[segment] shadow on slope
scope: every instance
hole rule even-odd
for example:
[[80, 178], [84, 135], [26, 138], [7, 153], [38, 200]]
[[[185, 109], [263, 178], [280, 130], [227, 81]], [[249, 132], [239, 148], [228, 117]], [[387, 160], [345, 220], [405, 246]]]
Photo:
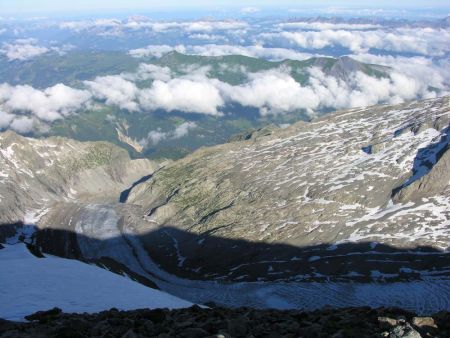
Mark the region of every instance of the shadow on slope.
[[143, 177], [133, 183], [132, 184], [129, 188], [121, 192], [119, 196], [119, 202], [122, 203], [126, 203], [127, 200], [130, 193], [134, 187], [149, 180], [153, 175], [154, 174], [150, 174], [150, 175], [143, 176]]
[[[209, 234], [198, 235], [171, 227], [161, 227], [142, 235], [130, 235], [101, 239], [91, 238], [68, 230], [48, 229], [38, 230], [33, 236], [33, 244], [42, 252], [62, 257], [81, 260], [97, 264], [118, 273], [127, 274], [139, 282], [154, 287], [154, 283], [134, 271], [129, 258], [133, 257], [139, 266], [150, 275], [155, 275], [148, 263], [138, 253], [139, 249], [136, 245], [137, 242], [160, 268], [176, 276], [196, 280], [237, 281], [312, 281], [323, 282], [329, 281], [386, 282], [419, 280], [423, 278], [450, 276], [450, 252], [438, 250], [432, 247], [420, 246], [409, 248], [397, 248], [389, 245], [370, 242], [335, 244], [331, 243], [301, 247], [278, 243], [250, 242], [244, 240], [224, 238]], [[11, 228], [21, 228], [19, 223], [14, 225], [0, 225], [0, 234], [4, 231], [11, 235]], [[88, 254], [85, 248], [92, 248]]]
[[442, 130], [440, 139], [437, 142], [428, 144], [427, 146], [419, 149], [418, 150], [413, 162], [412, 173], [410, 177], [402, 184], [398, 187], [392, 190], [392, 196], [396, 195], [399, 192], [404, 188], [410, 185], [416, 181], [420, 179], [429, 173], [438, 162], [444, 153], [448, 148], [450, 141], [450, 125], [448, 127]]

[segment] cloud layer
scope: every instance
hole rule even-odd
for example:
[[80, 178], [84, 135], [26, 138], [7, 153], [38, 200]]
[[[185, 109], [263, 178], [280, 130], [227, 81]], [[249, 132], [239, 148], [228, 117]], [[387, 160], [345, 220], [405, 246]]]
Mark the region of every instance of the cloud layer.
[[243, 55], [246, 56], [276, 61], [288, 59], [295, 60], [304, 60], [316, 55], [318, 54], [313, 54], [300, 52], [290, 49], [284, 48], [264, 47], [261, 45], [246, 45], [246, 46], [222, 44], [205, 44], [201, 45], [178, 45], [174, 46], [164, 45], [150, 45], [144, 48], [134, 49], [129, 51], [130, 55], [138, 58], [152, 56], [158, 58], [170, 52], [175, 51], [185, 54], [189, 54], [205, 56]]
[[84, 81], [84, 83], [91, 92], [93, 96], [101, 100], [105, 100], [106, 105], [114, 105], [118, 106], [122, 109], [125, 109], [130, 111], [134, 111], [138, 110], [138, 104], [134, 101], [137, 97], [138, 93], [137, 85], [117, 75], [115, 76], [108, 76], [98, 77], [92, 81]]
[[48, 48], [41, 46], [36, 45], [36, 41], [32, 39], [22, 40], [18, 39], [13, 44], [9, 43], [4, 43], [0, 50], [0, 54], [4, 54], [9, 60], [19, 60], [21, 61], [29, 59], [39, 55], [44, 54], [50, 51]]
[[[391, 57], [375, 57], [363, 54], [356, 57], [363, 61], [383, 63], [392, 66], [403, 65], [390, 73], [389, 77], [380, 78], [372, 77], [359, 71], [353, 72], [346, 80], [327, 75], [318, 67], [308, 68], [309, 80], [304, 86], [295, 80], [287, 67], [252, 73], [246, 73], [247, 80], [238, 85], [232, 85], [208, 76], [210, 68], [197, 66], [186, 70], [186, 75], [175, 74], [168, 68], [150, 64], [141, 64], [137, 72], [98, 77], [91, 81], [84, 81], [85, 89], [76, 89], [60, 84], [41, 90], [26, 85], [20, 86], [0, 85], [0, 128], [11, 128], [21, 132], [28, 132], [41, 123], [48, 123], [65, 117], [89, 106], [94, 99], [130, 112], [173, 111], [219, 116], [228, 113], [229, 105], [239, 105], [256, 109], [263, 115], [288, 113], [302, 110], [312, 114], [324, 109], [338, 109], [373, 105], [380, 103], [397, 103], [409, 100], [436, 97], [436, 93], [429, 86], [441, 89], [441, 94], [446, 94], [450, 74], [441, 72], [425, 59], [417, 56], [414, 64], [405, 65], [404, 61]], [[168, 134], [159, 130], [152, 132], [143, 142], [155, 144], [161, 139], [182, 137], [193, 125], [184, 125], [172, 133]], [[150, 81], [148, 85], [139, 88], [137, 81]], [[238, 70], [246, 72], [245, 67]]]
[[[429, 21], [411, 22], [398, 20], [364, 19], [323, 18], [285, 21], [273, 18], [262, 20], [195, 20], [155, 21], [148, 18], [135, 16], [123, 20], [109, 19], [84, 20], [63, 22], [59, 24], [59, 28], [85, 34], [90, 34], [102, 36], [128, 36], [132, 39], [135, 34], [143, 33], [143, 37], [151, 37], [161, 45], [168, 43], [191, 45], [216, 42], [225, 43], [235, 46], [247, 46], [258, 45], [266, 47], [279, 48], [300, 49], [307, 52], [313, 52], [319, 49], [337, 47], [344, 48], [353, 53], [367, 52], [372, 49], [394, 53], [411, 53], [428, 56], [441, 56], [450, 52], [449, 42], [450, 36], [450, 28], [443, 23]], [[259, 12], [257, 7], [243, 7], [240, 12], [245, 16]]]
[[[388, 77], [378, 78], [370, 76], [360, 71], [353, 72], [346, 80], [327, 75], [319, 68], [313, 67], [308, 69], [309, 77], [308, 83], [303, 86], [292, 77], [290, 69], [285, 67], [272, 70], [246, 74], [247, 80], [239, 85], [231, 85], [209, 76], [209, 67], [200, 67], [186, 70], [186, 75], [175, 75], [166, 67], [142, 64], [137, 74], [124, 74], [114, 77], [101, 77], [92, 82], [88, 82], [89, 86], [94, 89], [93, 96], [104, 101], [108, 104], [114, 104], [124, 109], [147, 111], [163, 110], [168, 112], [175, 111], [204, 114], [218, 116], [227, 112], [227, 105], [236, 104], [257, 109], [262, 115], [286, 113], [301, 110], [305, 110], [311, 113], [326, 108], [347, 108], [372, 105], [380, 103], [395, 103], [418, 98], [430, 98], [436, 96], [435, 92], [429, 89], [429, 83], [407, 72], [392, 71]], [[132, 81], [143, 78], [153, 80], [148, 87], [138, 88]], [[445, 89], [445, 78], [437, 78], [432, 82], [436, 88]], [[245, 68], [238, 70], [245, 72]]]
[[[256, 14], [251, 20], [198, 20], [156, 21], [136, 16], [125, 20], [103, 19], [60, 22], [58, 27], [71, 37], [83, 35], [101, 40], [100, 36], [110, 39], [120, 35], [122, 41], [136, 37], [132, 45], [139, 41], [154, 41], [154, 44], [130, 50], [129, 54], [137, 58], [153, 56], [158, 58], [172, 51], [203, 56], [242, 55], [270, 60], [304, 60], [320, 54], [347, 55], [362, 62], [385, 65], [393, 68], [389, 76], [382, 78], [371, 77], [359, 70], [344, 79], [328, 76], [319, 68], [309, 68], [306, 72], [310, 79], [302, 85], [296, 81], [288, 68], [251, 73], [243, 66], [236, 66], [234, 71], [245, 80], [238, 85], [232, 85], [210, 77], [210, 68], [193, 65], [183, 71], [142, 63], [135, 72], [95, 77], [80, 84], [80, 90], [61, 84], [44, 89], [37, 89], [24, 85], [20, 86], [0, 85], [0, 128], [12, 128], [21, 132], [27, 132], [40, 125], [61, 119], [89, 106], [92, 102], [97, 101], [134, 113], [142, 113], [162, 110], [219, 116], [229, 113], [231, 108], [239, 105], [256, 109], [263, 115], [284, 113], [302, 110], [313, 114], [324, 109], [339, 109], [383, 103], [392, 103], [447, 94], [450, 83], [450, 27], [444, 25], [421, 23], [387, 23], [375, 20], [306, 20], [302, 21], [260, 20]], [[44, 47], [33, 39], [18, 39], [5, 41], [0, 48], [0, 53], [11, 61], [23, 61], [50, 52], [63, 53], [72, 46], [55, 47], [49, 40]], [[182, 125], [172, 132], [153, 130], [143, 142], [155, 144], [160, 140], [177, 137], [196, 126]], [[258, 8], [241, 8], [242, 17], [256, 13]], [[15, 34], [19, 37], [22, 31], [19, 26]]]
[[342, 30], [298, 31], [283, 31], [275, 33], [262, 33], [259, 37], [263, 43], [283, 43], [309, 50], [313, 50], [339, 46], [346, 48], [354, 53], [367, 52], [372, 49], [383, 50], [391, 52], [408, 53], [413, 53], [434, 56], [442, 56], [450, 52], [450, 31], [446, 29], [420, 28], [401, 28], [393, 30], [372, 30], [364, 31]]
[[114, 31], [124, 31], [129, 30], [133, 31], [137, 30], [144, 29], [160, 33], [177, 30], [181, 30], [188, 33], [198, 33], [200, 32], [207, 33], [215, 31], [244, 30], [249, 27], [248, 23], [244, 21], [232, 20], [207, 20], [185, 21], [161, 21], [157, 22], [144, 19], [129, 18], [128, 20], [106, 19], [72, 21], [64, 22], [59, 25], [59, 28], [64, 29], [72, 30], [77, 32], [96, 29], [102, 31], [103, 33], [107, 30]]
[[27, 132], [32, 130], [33, 121], [37, 122], [41, 121], [46, 122], [51, 122], [65, 117], [86, 106], [89, 102], [92, 94], [86, 90], [79, 90], [60, 84], [48, 88], [44, 90], [39, 90], [27, 85], [11, 86], [3, 83], [0, 87], [0, 128], [6, 128], [9, 126], [13, 129], [22, 132]]
[[39, 46], [36, 39], [18, 39], [11, 43], [3, 43], [0, 49], [0, 53], [6, 56], [9, 61], [20, 60], [18, 61], [23, 61], [31, 59], [37, 56], [51, 52], [55, 52], [60, 55], [64, 54], [68, 51], [74, 47], [74, 46], [67, 44], [57, 47], [53, 46], [51, 47]]

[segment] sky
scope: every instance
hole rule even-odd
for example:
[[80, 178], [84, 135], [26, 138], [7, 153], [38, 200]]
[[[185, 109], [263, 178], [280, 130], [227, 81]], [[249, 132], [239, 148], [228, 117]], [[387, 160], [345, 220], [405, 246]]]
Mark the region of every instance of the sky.
[[213, 1], [201, 0], [178, 1], [174, 0], [157, 1], [151, 0], [79, 0], [75, 2], [69, 1], [43, 0], [0, 0], [0, 16], [4, 15], [34, 13], [58, 13], [100, 11], [135, 10], [146, 10], [150, 11], [167, 10], [204, 10], [237, 9], [247, 6], [251, 6], [259, 9], [283, 7], [290, 8], [314, 8], [321, 7], [384, 8], [448, 8], [450, 5], [448, 0], [399, 0], [395, 1], [385, 0], [376, 1], [375, 6], [373, 1], [363, 1], [349, 0], [345, 1], [327, 0], [308, 0], [304, 1], [282, 0], [261, 0], [257, 1], [253, 0], [242, 0], [238, 2], [228, 0], [217, 0]]

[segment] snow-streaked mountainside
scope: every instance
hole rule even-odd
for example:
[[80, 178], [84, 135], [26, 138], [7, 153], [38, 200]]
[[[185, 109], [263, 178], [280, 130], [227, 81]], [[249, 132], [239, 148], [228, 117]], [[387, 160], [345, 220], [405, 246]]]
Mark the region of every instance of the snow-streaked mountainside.
[[86, 312], [91, 313], [109, 309], [113, 307], [120, 309], [153, 308], [175, 308], [188, 307], [193, 304], [161, 291], [146, 287], [125, 277], [114, 274], [106, 270], [74, 260], [70, 260], [48, 255], [44, 258], [39, 258], [30, 253], [24, 244], [6, 245], [4, 249], [0, 250], [0, 318], [11, 320], [23, 320], [24, 316], [40, 310], [58, 307], [67, 312]]
[[[9, 166], [0, 185], [0, 194], [7, 198], [10, 217], [2, 221], [17, 224], [0, 226], [0, 241], [13, 237], [17, 240], [29, 238], [36, 249], [49, 254], [95, 263], [147, 285], [155, 285], [164, 291], [195, 303], [214, 301], [221, 305], [313, 309], [325, 306], [398, 306], [424, 313], [450, 308], [450, 258], [448, 247], [450, 232], [449, 145], [450, 97], [440, 98], [389, 106], [377, 106], [340, 111], [310, 122], [299, 122], [284, 129], [270, 128], [234, 138], [234, 142], [199, 150], [178, 161], [158, 165], [110, 155], [96, 166], [77, 165], [76, 181], [51, 168], [69, 168], [62, 159], [85, 157], [92, 144], [60, 139], [56, 149], [76, 148], [65, 157], [66, 152], [53, 152], [55, 139], [35, 140], [8, 133], [0, 134], [2, 160]], [[132, 169], [133, 179], [113, 180], [110, 171], [124, 161]], [[48, 177], [63, 177], [61, 187], [47, 192], [50, 186]], [[102, 147], [111, 148], [120, 153], [120, 149], [102, 142]], [[98, 187], [96, 177], [103, 177]], [[26, 162], [36, 155], [37, 161]], [[32, 147], [39, 143], [44, 149]]]
[[[143, 214], [150, 223], [140, 232], [149, 233], [146, 238], [147, 248], [166, 268], [198, 278], [253, 279], [270, 279], [288, 278], [299, 280], [317, 277], [350, 275], [377, 276], [381, 271], [391, 278], [434, 275], [448, 272], [448, 258], [442, 253], [448, 249], [450, 236], [449, 135], [450, 106], [448, 97], [391, 106], [377, 106], [338, 112], [309, 123], [301, 122], [267, 136], [201, 150], [160, 170], [149, 180], [133, 189], [128, 202], [143, 206]], [[406, 256], [414, 251], [428, 251], [426, 255]], [[424, 256], [440, 258], [426, 265]], [[160, 244], [168, 251], [163, 254], [155, 248]], [[392, 252], [392, 256], [383, 257], [382, 252]], [[162, 258], [171, 254], [172, 261]]]

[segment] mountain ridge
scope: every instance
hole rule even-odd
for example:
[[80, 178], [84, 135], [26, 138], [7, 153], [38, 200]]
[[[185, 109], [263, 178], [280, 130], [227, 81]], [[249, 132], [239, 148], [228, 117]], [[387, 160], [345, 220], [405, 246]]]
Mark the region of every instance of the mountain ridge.
[[145, 159], [131, 160], [128, 154], [125, 150], [107, 142], [81, 142], [61, 137], [52, 137], [45, 139], [33, 139], [22, 136], [12, 131], [0, 132], [0, 158], [1, 168], [0, 183], [1, 209], [0, 224], [8, 224], [23, 221], [27, 214], [31, 214], [37, 210], [45, 209], [50, 203], [63, 199], [70, 200], [76, 198], [82, 200], [108, 199], [107, 195], [114, 191], [113, 196], [130, 185], [138, 179], [156, 170], [158, 164]]
[[[283, 243], [299, 246], [324, 243], [342, 243], [364, 240], [378, 242], [404, 248], [421, 244], [445, 250], [447, 241], [446, 222], [449, 198], [448, 183], [442, 175], [438, 181], [439, 190], [430, 190], [420, 199], [403, 198], [391, 201], [394, 191], [414, 175], [415, 167], [426, 167], [427, 157], [415, 157], [419, 149], [434, 148], [445, 136], [450, 116], [448, 96], [425, 101], [408, 103], [395, 106], [378, 106], [339, 112], [306, 123], [301, 122], [264, 137], [202, 149], [161, 169], [148, 181], [135, 187], [130, 193], [129, 203], [142, 205], [146, 219], [160, 227], [168, 226], [192, 233], [205, 240], [197, 246], [204, 249], [209, 233], [231, 239], [239, 238], [258, 242]], [[433, 169], [442, 172], [450, 152], [444, 151], [441, 157], [424, 176], [433, 175]], [[220, 258], [209, 249], [205, 251], [195, 251], [194, 261], [204, 256]], [[410, 130], [398, 136], [396, 131], [414, 123], [419, 127], [415, 132]], [[179, 241], [179, 251], [184, 246], [195, 247], [194, 243]], [[376, 151], [367, 155], [363, 149], [371, 145]], [[411, 221], [415, 216], [420, 221], [417, 230]], [[417, 185], [410, 185], [407, 189], [413, 189], [409, 196], [416, 194]], [[222, 270], [227, 271], [234, 266], [224, 266]]]

